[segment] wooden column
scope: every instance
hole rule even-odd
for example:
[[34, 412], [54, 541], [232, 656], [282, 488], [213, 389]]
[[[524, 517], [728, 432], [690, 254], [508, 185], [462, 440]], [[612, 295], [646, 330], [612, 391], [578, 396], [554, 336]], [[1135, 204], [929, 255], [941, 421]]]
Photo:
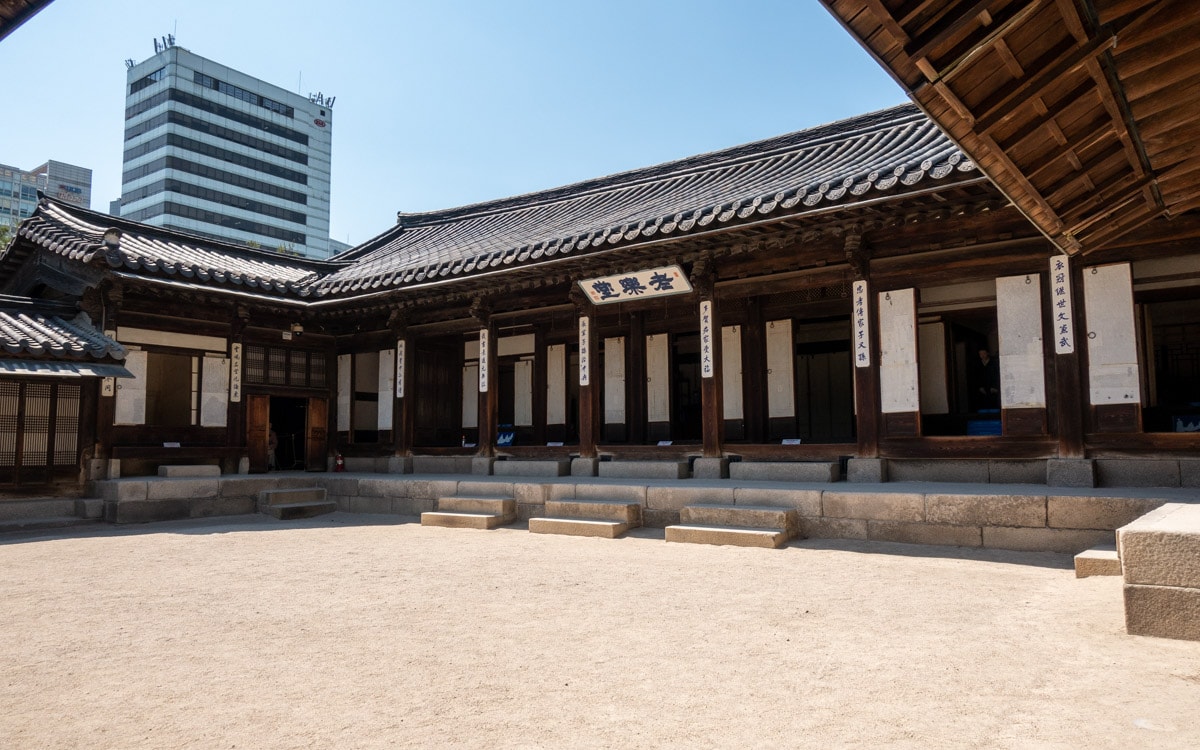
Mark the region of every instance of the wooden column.
[[1073, 268], [1066, 256], [1053, 256], [1051, 260], [1050, 284], [1051, 338], [1047, 351], [1054, 351], [1054, 409], [1059, 458], [1084, 458], [1084, 405], [1088, 395], [1083, 383], [1081, 350], [1082, 295], [1072, 291], [1082, 289], [1082, 276], [1080, 268]]
[[[115, 408], [116, 378], [101, 378], [100, 395], [96, 409], [94, 457], [107, 460], [111, 458], [114, 439], [113, 432], [115, 417]], [[100, 288], [97, 298], [100, 306], [98, 313], [94, 316], [97, 326], [102, 328], [102, 332], [116, 331], [118, 326], [118, 317], [124, 301], [122, 285], [106, 281]]]
[[600, 423], [600, 390], [603, 386], [603, 375], [595, 366], [598, 349], [595, 309], [578, 288], [572, 288], [571, 297], [576, 306], [579, 332], [579, 405], [579, 449], [581, 458], [595, 458], [598, 454]]
[[534, 444], [541, 445], [546, 443], [547, 401], [548, 382], [547, 371], [547, 349], [544, 326], [539, 325], [534, 327], [534, 358], [532, 366], [531, 383], [533, 438]]
[[414, 343], [408, 331], [408, 321], [404, 310], [395, 310], [389, 318], [388, 325], [395, 338], [395, 358], [394, 387], [391, 396], [393, 400], [393, 451], [395, 456], [408, 456], [412, 454], [413, 434], [413, 402], [410, 377], [412, 372], [411, 359], [414, 353]]
[[857, 457], [862, 458], [876, 458], [879, 454], [880, 393], [879, 362], [878, 302], [870, 281], [869, 250], [860, 233], [850, 233], [845, 237], [844, 248], [847, 260], [855, 272], [852, 324], [851, 354], [854, 365], [854, 380], [856, 413]]
[[471, 306], [471, 315], [480, 325], [479, 343], [480, 347], [479, 366], [479, 401], [477, 455], [488, 457], [494, 456], [498, 425], [498, 377], [496, 352], [497, 338], [497, 327], [492, 317], [490, 304], [485, 300], [479, 299]]
[[746, 320], [743, 331], [742, 365], [744, 396], [745, 439], [751, 443], [761, 444], [766, 441], [766, 391], [765, 323], [763, 319], [761, 297], [752, 297], [746, 300]]
[[[231, 320], [230, 327], [229, 353], [231, 364], [230, 374], [231, 384], [234, 378], [240, 379], [239, 390], [244, 389], [244, 379], [241, 365], [235, 369], [233, 365], [234, 345], [239, 347], [243, 364], [245, 355], [243, 341], [243, 335], [250, 318], [249, 310], [244, 306], [239, 305], [236, 311], [236, 316]], [[238, 401], [229, 400], [225, 442], [228, 447], [239, 446], [243, 447], [247, 445], [247, 435], [245, 419], [245, 400], [243, 394]]]
[[724, 426], [723, 391], [721, 344], [721, 320], [714, 292], [715, 270], [711, 259], [703, 258], [694, 264], [691, 281], [697, 295], [701, 343], [702, 457], [715, 458], [723, 456]]
[[645, 444], [647, 439], [648, 403], [646, 382], [647, 372], [647, 360], [644, 327], [644, 317], [642, 313], [631, 313], [628, 332], [629, 342], [627, 350], [629, 354], [626, 364], [626, 374], [628, 399], [626, 415], [628, 442], [632, 444]]

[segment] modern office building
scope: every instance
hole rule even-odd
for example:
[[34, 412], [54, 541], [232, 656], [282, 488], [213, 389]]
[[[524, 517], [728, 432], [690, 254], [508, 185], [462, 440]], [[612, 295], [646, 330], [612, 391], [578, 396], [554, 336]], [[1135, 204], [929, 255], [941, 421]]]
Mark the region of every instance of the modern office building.
[[318, 258], [330, 255], [329, 219], [332, 100], [295, 94], [189, 52], [166, 41], [152, 58], [128, 67], [121, 217], [259, 248]]
[[0, 164], [0, 225], [13, 226], [32, 215], [38, 203], [38, 191], [53, 198], [90, 209], [92, 172], [88, 169], [57, 161], [50, 160], [29, 171], [15, 167]]

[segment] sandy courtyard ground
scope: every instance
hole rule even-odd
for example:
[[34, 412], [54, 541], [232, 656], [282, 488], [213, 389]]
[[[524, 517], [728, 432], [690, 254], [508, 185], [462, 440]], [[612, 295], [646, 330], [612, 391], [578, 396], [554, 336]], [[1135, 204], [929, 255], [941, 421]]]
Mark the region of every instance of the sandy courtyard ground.
[[829, 541], [798, 542], [781, 551], [664, 543], [656, 529], [616, 541], [530, 534], [519, 527], [486, 531], [429, 528], [379, 517], [338, 514], [289, 524], [255, 517], [0, 538], [0, 748], [24, 748], [809, 747], [1200, 748], [1200, 643], [1127, 636], [1124, 632], [1118, 578], [1074, 579], [1068, 556]]

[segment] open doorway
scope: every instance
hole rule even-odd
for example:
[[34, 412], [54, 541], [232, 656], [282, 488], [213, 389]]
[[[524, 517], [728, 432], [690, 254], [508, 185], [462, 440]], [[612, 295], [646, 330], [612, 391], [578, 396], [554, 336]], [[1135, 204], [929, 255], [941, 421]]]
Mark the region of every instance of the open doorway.
[[301, 470], [305, 468], [306, 429], [308, 413], [308, 400], [303, 398], [270, 396], [270, 423], [276, 435], [277, 441], [274, 465], [277, 470]]

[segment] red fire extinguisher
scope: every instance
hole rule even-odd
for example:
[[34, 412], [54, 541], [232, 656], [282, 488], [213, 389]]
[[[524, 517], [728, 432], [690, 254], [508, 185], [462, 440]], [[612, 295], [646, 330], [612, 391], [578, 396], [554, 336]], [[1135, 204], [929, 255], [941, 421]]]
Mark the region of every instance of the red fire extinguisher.
[[333, 471], [336, 472], [344, 472], [346, 471], [344, 458], [339, 451], [335, 455], [335, 459]]

